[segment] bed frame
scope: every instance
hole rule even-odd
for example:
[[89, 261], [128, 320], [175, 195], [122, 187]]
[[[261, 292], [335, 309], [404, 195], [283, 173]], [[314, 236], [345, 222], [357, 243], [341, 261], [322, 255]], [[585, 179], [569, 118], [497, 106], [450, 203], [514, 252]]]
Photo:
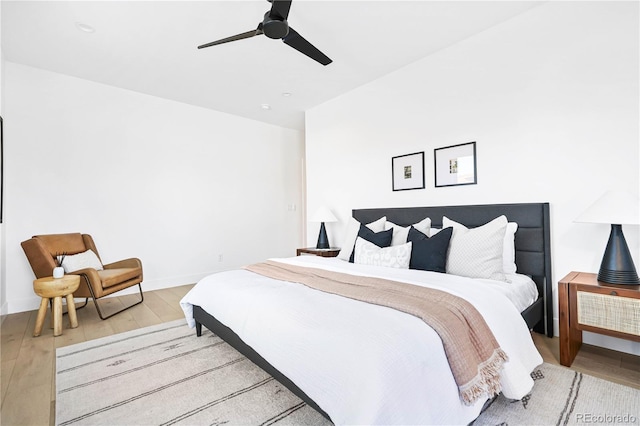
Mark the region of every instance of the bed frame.
[[[480, 226], [503, 214], [511, 221], [518, 223], [518, 229], [515, 236], [516, 262], [518, 273], [530, 275], [536, 283], [540, 296], [536, 302], [521, 314], [531, 329], [540, 333], [546, 333], [548, 337], [553, 337], [553, 318], [550, 242], [549, 203], [526, 203], [524, 204], [510, 204], [398, 208], [353, 209], [353, 217], [363, 223], [368, 223], [376, 220], [383, 216], [398, 225], [405, 226], [418, 222], [427, 217], [431, 218], [433, 227], [442, 227], [442, 215], [470, 227]], [[288, 378], [274, 367], [252, 348], [242, 341], [236, 333], [200, 307], [193, 305], [193, 312], [197, 336], [201, 336], [203, 325], [224, 340], [286, 387], [305, 402], [329, 420], [329, 416], [307, 395]]]

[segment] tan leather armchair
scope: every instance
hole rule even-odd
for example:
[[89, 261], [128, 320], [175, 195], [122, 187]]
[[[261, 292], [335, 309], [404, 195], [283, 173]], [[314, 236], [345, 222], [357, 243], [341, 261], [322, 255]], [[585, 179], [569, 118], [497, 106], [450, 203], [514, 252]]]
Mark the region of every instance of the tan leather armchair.
[[[104, 320], [142, 302], [143, 296], [141, 285], [143, 274], [141, 261], [135, 257], [103, 265], [104, 270], [99, 271], [92, 268], [86, 268], [68, 273], [82, 276], [80, 287], [73, 295], [74, 298], [85, 298], [85, 306], [90, 296], [93, 300], [100, 318]], [[55, 256], [62, 253], [71, 255], [84, 252], [91, 249], [98, 257], [102, 261], [91, 236], [87, 234], [71, 233], [67, 234], [60, 234], [38, 235], [21, 243], [23, 249], [34, 273], [36, 278], [51, 277], [53, 269], [56, 265]], [[114, 313], [104, 316], [99, 306], [98, 299], [138, 284], [140, 292], [140, 300]]]

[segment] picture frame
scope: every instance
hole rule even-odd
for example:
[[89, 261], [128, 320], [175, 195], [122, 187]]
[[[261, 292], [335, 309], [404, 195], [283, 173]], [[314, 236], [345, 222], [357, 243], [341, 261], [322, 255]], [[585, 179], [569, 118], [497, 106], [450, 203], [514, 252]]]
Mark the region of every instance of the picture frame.
[[424, 151], [410, 154], [392, 157], [392, 190], [397, 191], [419, 189], [425, 189]]
[[442, 187], [477, 184], [477, 170], [476, 141], [434, 149], [434, 161], [435, 187]]

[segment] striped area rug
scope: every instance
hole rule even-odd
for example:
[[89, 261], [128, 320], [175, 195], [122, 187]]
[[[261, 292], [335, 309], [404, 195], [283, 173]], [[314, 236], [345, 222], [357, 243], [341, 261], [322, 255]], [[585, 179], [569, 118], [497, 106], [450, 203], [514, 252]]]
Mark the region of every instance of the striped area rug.
[[[327, 420], [268, 375], [204, 327], [202, 337], [196, 338], [194, 330], [187, 327], [183, 319], [57, 349], [56, 356], [56, 425], [90, 424], [95, 425], [168, 425], [177, 424], [200, 425], [330, 425]], [[640, 424], [640, 390], [616, 384], [561, 367], [544, 363], [532, 373], [535, 383], [532, 393], [518, 401], [507, 400], [501, 395], [490, 401], [473, 425], [531, 425]]]
[[61, 426], [80, 424], [105, 425], [169, 425], [178, 424], [201, 425], [241, 424], [262, 425], [323, 425], [331, 423], [235, 350], [203, 327], [203, 335], [198, 339], [193, 329], [188, 328], [184, 319], [56, 349], [56, 424]]
[[610, 382], [563, 367], [544, 363], [530, 374], [535, 383], [531, 393], [520, 400], [508, 400], [501, 394], [485, 405], [485, 410], [472, 425], [583, 425], [587, 424], [608, 425], [640, 425], [640, 390]]

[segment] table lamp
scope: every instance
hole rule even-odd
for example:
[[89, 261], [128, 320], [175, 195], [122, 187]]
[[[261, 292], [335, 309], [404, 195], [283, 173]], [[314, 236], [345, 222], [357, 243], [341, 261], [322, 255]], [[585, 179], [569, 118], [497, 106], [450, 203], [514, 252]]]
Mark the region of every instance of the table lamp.
[[311, 218], [310, 221], [315, 222], [321, 222], [320, 230], [316, 247], [318, 249], [329, 249], [330, 247], [325, 227], [325, 222], [336, 222], [337, 220], [331, 211], [326, 206], [322, 206], [317, 210]]
[[577, 218], [574, 222], [597, 223], [611, 224], [611, 231], [598, 275], [598, 280], [606, 283], [620, 285], [640, 285], [640, 280], [622, 230], [622, 224], [633, 225], [640, 225], [640, 197], [621, 191], [608, 191]]

